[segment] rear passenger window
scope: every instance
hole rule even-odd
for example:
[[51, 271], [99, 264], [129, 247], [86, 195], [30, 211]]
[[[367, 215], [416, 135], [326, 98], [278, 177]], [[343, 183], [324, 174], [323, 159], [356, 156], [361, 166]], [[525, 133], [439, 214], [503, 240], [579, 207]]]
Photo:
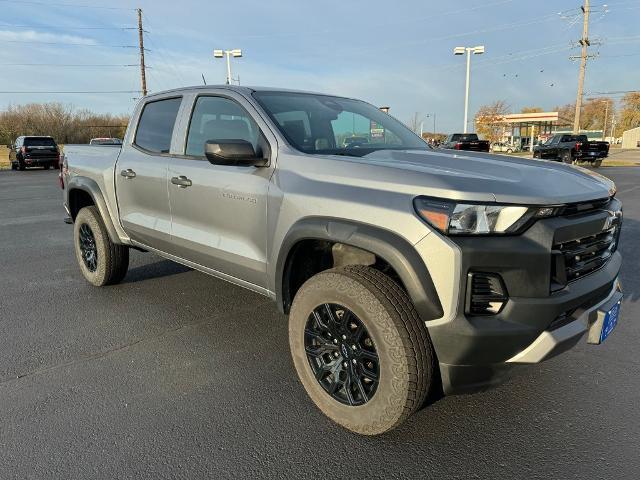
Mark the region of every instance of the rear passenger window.
[[149, 151], [159, 153], [169, 153], [171, 144], [171, 140], [177, 115], [181, 102], [182, 98], [170, 98], [172, 99], [161, 100], [148, 103], [144, 106], [139, 122], [134, 143], [138, 146]]
[[204, 157], [204, 148], [207, 141], [212, 140], [222, 141], [227, 140], [244, 140], [252, 144], [256, 151], [257, 147], [259, 130], [257, 125], [248, 113], [238, 104], [234, 101], [223, 97], [202, 96], [197, 99], [189, 127], [185, 153], [190, 156]]

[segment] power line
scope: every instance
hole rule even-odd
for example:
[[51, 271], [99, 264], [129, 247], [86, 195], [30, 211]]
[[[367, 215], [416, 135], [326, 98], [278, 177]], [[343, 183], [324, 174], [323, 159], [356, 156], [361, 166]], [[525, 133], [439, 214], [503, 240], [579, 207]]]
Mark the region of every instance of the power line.
[[30, 44], [57, 45], [74, 46], [92, 47], [111, 48], [139, 48], [135, 45], [111, 45], [97, 44], [81, 43], [59, 42], [28, 41], [18, 40], [8, 40], [0, 39], [0, 43], [7, 43]]
[[0, 27], [22, 28], [41, 29], [68, 30], [66, 29], [81, 30], [136, 30], [138, 27], [118, 26], [92, 27], [86, 27], [70, 25], [61, 26], [45, 25], [12, 24], [4, 22], [0, 22]]
[[0, 0], [0, 2], [6, 3], [35, 5], [42, 6], [64, 7], [83, 8], [95, 9], [116, 10], [134, 10], [136, 9], [121, 7], [111, 7], [96, 5], [81, 4], [67, 3], [55, 3], [35, 1], [29, 0]]
[[2, 63], [0, 66], [39, 66], [56, 67], [138, 67], [138, 64], [70, 64], [48, 63]]

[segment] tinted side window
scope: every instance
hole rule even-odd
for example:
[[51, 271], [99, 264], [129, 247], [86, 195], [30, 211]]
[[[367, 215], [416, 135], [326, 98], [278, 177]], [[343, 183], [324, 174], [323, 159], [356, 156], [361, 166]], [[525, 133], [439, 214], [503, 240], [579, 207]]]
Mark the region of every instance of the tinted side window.
[[134, 143], [142, 148], [153, 152], [162, 153], [169, 153], [173, 131], [177, 115], [181, 102], [181, 97], [151, 102], [146, 104], [141, 115], [138, 126]]
[[257, 125], [248, 113], [238, 104], [234, 101], [223, 97], [216, 97], [202, 96], [197, 99], [193, 112], [188, 132], [185, 155], [204, 157], [204, 146], [208, 140], [245, 140], [252, 144], [256, 151], [257, 147], [259, 130]]

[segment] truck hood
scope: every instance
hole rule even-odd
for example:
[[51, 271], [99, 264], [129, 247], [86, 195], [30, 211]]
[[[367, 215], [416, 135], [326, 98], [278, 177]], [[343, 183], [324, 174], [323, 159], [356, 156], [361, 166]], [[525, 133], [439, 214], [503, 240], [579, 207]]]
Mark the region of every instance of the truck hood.
[[[463, 200], [487, 201], [491, 195], [494, 201], [502, 203], [514, 203], [532, 205], [543, 205], [579, 202], [610, 196], [615, 192], [615, 184], [605, 177], [587, 169], [556, 162], [472, 152], [461, 153], [443, 150], [420, 151], [416, 150], [399, 151], [395, 150], [381, 150], [353, 160], [390, 170], [384, 173], [396, 181], [401, 181], [400, 170], [411, 174], [412, 179], [406, 183], [423, 186], [425, 191], [424, 195], [434, 194], [439, 197]], [[396, 171], [399, 175], [394, 175], [392, 170]]]

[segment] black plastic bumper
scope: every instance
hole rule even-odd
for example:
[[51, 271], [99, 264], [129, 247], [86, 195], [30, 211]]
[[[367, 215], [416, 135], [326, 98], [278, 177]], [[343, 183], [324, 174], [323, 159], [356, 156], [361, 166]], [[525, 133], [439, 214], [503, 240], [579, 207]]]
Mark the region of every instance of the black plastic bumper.
[[[556, 218], [540, 221], [521, 236], [496, 238], [450, 238], [459, 246], [462, 253], [461, 285], [465, 285], [468, 272], [489, 272], [498, 274], [503, 279], [509, 298], [503, 309], [496, 315], [474, 316], [465, 311], [467, 293], [464, 288], [459, 298], [457, 314], [451, 321], [429, 325], [429, 331], [438, 356], [445, 394], [462, 393], [485, 388], [501, 383], [513, 365], [505, 362], [529, 346], [544, 331], [556, 325], [558, 321], [569, 322], [582, 311], [599, 303], [610, 294], [621, 268], [622, 257], [617, 250], [603, 267], [551, 294], [552, 261], [551, 254], [554, 239], [574, 232], [579, 237], [586, 233], [601, 231], [606, 212], [595, 213], [571, 219]], [[564, 343], [559, 351], [572, 347], [578, 339]]]

